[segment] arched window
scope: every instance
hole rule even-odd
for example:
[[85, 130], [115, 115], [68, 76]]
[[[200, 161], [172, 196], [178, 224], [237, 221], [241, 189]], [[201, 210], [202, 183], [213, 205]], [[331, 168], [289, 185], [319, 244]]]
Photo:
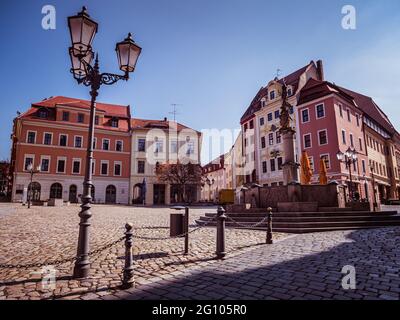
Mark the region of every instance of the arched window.
[[105, 202], [108, 203], [116, 203], [116, 187], [113, 185], [108, 185], [106, 189], [106, 197]]
[[59, 183], [55, 183], [51, 185], [50, 190], [50, 196], [51, 200], [52, 198], [61, 199], [62, 197], [62, 189], [63, 189], [61, 184]]

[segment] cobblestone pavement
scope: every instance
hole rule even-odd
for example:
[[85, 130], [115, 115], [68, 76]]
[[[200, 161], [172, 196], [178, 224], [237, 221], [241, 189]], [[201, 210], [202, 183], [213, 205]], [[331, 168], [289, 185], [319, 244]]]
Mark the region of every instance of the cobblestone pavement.
[[[327, 299], [331, 300], [370, 299], [399, 300], [400, 286], [399, 270], [400, 260], [400, 227], [391, 227], [381, 229], [331, 232], [300, 235], [286, 239], [272, 245], [263, 245], [252, 250], [199, 269], [191, 268], [170, 279], [155, 280], [151, 283], [100, 298], [101, 299], [263, 299], [287, 299], [314, 300]], [[341, 272], [344, 265], [353, 265], [356, 271], [356, 290], [344, 290], [341, 284], [344, 276]]]
[[[8, 204], [8, 209], [2, 205], [1, 210], [9, 212], [0, 216], [0, 264], [21, 264], [40, 263], [72, 257], [76, 254], [76, 248], [79, 218], [78, 219], [79, 205], [59, 208], [49, 207], [34, 207], [30, 209], [16, 204]], [[91, 257], [91, 277], [82, 281], [71, 279], [73, 261], [56, 266], [56, 289], [45, 289], [42, 284], [41, 268], [22, 269], [24, 268], [0, 269], [0, 300], [9, 299], [91, 299], [119, 292], [124, 261], [124, 244], [121, 242], [102, 252]], [[206, 227], [194, 232], [190, 235], [190, 255], [183, 256], [183, 239], [172, 239], [155, 241], [134, 239], [135, 279], [138, 288], [153, 281], [163, 281], [177, 277], [187, 269], [202, 268], [215, 263], [215, 227]], [[166, 208], [144, 208], [121, 206], [94, 205], [91, 232], [91, 249], [97, 249], [123, 236], [125, 222], [132, 222], [136, 228], [147, 226], [158, 227], [150, 230], [142, 229], [135, 230], [135, 235], [150, 237], [169, 237], [169, 214], [176, 212]], [[227, 252], [230, 256], [249, 250], [265, 242], [265, 232], [259, 231], [228, 229], [226, 233]], [[190, 210], [191, 231], [194, 227], [194, 221], [206, 212], [215, 212], [216, 208], [194, 208]], [[289, 235], [275, 233], [274, 238], [279, 239]]]

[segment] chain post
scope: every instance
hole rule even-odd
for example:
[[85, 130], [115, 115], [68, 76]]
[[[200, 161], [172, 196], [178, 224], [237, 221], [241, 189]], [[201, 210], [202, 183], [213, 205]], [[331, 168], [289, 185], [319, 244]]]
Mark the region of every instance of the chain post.
[[217, 220], [216, 241], [216, 254], [218, 259], [222, 259], [224, 258], [226, 254], [225, 249], [225, 221], [227, 217], [226, 217], [224, 208], [220, 205], [217, 210]]
[[273, 208], [269, 207], [267, 209], [267, 225], [266, 240], [266, 244], [273, 244], [272, 227], [272, 209]]
[[125, 228], [126, 229], [125, 234], [125, 266], [123, 271], [123, 275], [122, 288], [126, 289], [129, 288], [133, 287], [134, 283], [134, 277], [133, 273], [134, 269], [133, 264], [133, 256], [132, 252], [133, 240], [133, 224], [131, 223], [126, 223]]
[[185, 227], [184, 228], [185, 236], [184, 251], [184, 255], [188, 255], [189, 253], [189, 207], [186, 206], [185, 208], [184, 223]]

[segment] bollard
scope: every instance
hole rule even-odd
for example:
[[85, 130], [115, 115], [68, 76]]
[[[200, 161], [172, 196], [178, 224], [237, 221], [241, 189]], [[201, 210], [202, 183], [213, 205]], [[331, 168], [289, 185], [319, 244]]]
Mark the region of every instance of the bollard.
[[225, 211], [222, 206], [219, 206], [217, 212], [217, 228], [216, 233], [217, 231], [216, 237], [217, 235], [216, 244], [216, 254], [218, 259], [222, 259], [224, 258], [226, 254], [225, 249], [225, 222], [226, 218]]
[[133, 264], [133, 256], [132, 252], [133, 240], [133, 224], [129, 223], [126, 223], [125, 228], [126, 228], [125, 235], [125, 266], [123, 271], [123, 275], [122, 288], [126, 289], [129, 288], [133, 287], [134, 283], [134, 277], [133, 273], [134, 269]]
[[184, 226], [185, 239], [184, 250], [184, 255], [188, 255], [189, 251], [189, 208], [185, 206]]
[[267, 227], [266, 240], [266, 244], [273, 244], [272, 233], [272, 209], [273, 208], [269, 207], [267, 209]]

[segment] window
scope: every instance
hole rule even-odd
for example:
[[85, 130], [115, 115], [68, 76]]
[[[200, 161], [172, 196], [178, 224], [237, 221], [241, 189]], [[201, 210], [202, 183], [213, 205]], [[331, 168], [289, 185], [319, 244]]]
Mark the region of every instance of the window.
[[351, 133], [349, 134], [350, 142], [351, 147], [354, 147], [353, 134]]
[[340, 117], [344, 118], [343, 117], [343, 108], [341, 104], [339, 104], [339, 111]]
[[118, 122], [119, 122], [117, 118], [112, 118], [111, 121], [111, 127], [117, 128], [118, 126]]
[[350, 109], [347, 109], [347, 118], [350, 123], [351, 121]]
[[186, 153], [187, 155], [194, 154], [194, 142], [192, 141], [188, 141], [186, 145], [187, 145], [187, 151]]
[[270, 99], [270, 100], [274, 100], [275, 98], [275, 92], [276, 91], [272, 90], [269, 95]]
[[138, 141], [138, 152], [145, 152], [146, 144], [146, 140], [143, 138], [139, 138]]
[[48, 116], [48, 111], [45, 109], [40, 109], [38, 112], [39, 119], [40, 118], [47, 118]]
[[156, 136], [155, 141], [155, 148], [154, 152], [157, 153], [162, 153], [163, 151], [163, 141], [158, 139]]
[[272, 113], [268, 113], [267, 117], [268, 121], [272, 121], [273, 117]]
[[80, 113], [78, 113], [77, 122], [79, 123], [83, 123], [84, 121], [84, 114]]
[[287, 89], [287, 95], [288, 97], [292, 96], [293, 92], [291, 87], [290, 87], [288, 88]]
[[140, 159], [137, 163], [137, 173], [140, 174], [144, 174], [145, 172], [145, 161], [141, 160]]
[[99, 125], [99, 116], [95, 116], [95, 125]]
[[101, 161], [101, 175], [108, 175], [108, 161]]
[[320, 158], [324, 160], [326, 168], [326, 169], [330, 169], [330, 159], [329, 154], [322, 154], [321, 153]]
[[282, 157], [278, 157], [277, 159], [278, 165], [278, 170], [282, 170], [283, 158]]
[[302, 123], [306, 123], [309, 122], [309, 110], [307, 109], [305, 109], [301, 111], [302, 117]]
[[263, 126], [264, 124], [264, 117], [261, 117], [259, 120], [260, 126]]
[[32, 164], [33, 165], [34, 160], [34, 156], [28, 155], [26, 156], [25, 157], [24, 166], [24, 170], [26, 171], [28, 170], [28, 166]]
[[40, 168], [41, 172], [49, 172], [50, 158], [47, 156], [42, 156], [41, 159], [41, 164]]
[[28, 131], [27, 136], [27, 143], [34, 144], [35, 144], [36, 136], [36, 132], [32, 131]]
[[266, 146], [266, 142], [265, 137], [261, 137], [261, 148], [265, 148]]
[[360, 121], [359, 116], [360, 115], [356, 114], [356, 123], [358, 128], [360, 125]]
[[121, 162], [114, 162], [114, 176], [121, 176]]
[[363, 139], [359, 138], [359, 147], [360, 151], [363, 151], [362, 140]]
[[95, 173], [95, 163], [96, 163], [95, 159], [92, 159], [92, 175], [96, 174]]
[[62, 114], [62, 121], [69, 121], [69, 112], [67, 111], [63, 111]]
[[291, 104], [289, 107], [289, 113], [292, 114], [294, 113], [294, 108]]
[[98, 138], [94, 137], [93, 142], [93, 149], [96, 149], [97, 143], [97, 139]]
[[249, 123], [249, 128], [252, 129], [254, 128], [254, 122], [252, 119]]
[[244, 131], [246, 132], [248, 128], [248, 124], [246, 123], [244, 126]]
[[366, 169], [365, 160], [363, 159], [361, 160], [362, 164], [362, 173], [365, 174], [366, 173]]
[[345, 144], [346, 144], [346, 134], [345, 130], [342, 130], [342, 143]]
[[262, 163], [262, 169], [263, 173], [266, 173], [267, 171], [267, 163], [268, 162], [264, 161]]
[[44, 145], [51, 145], [52, 143], [52, 133], [44, 133], [43, 142]]
[[118, 152], [122, 152], [123, 150], [123, 141], [119, 140], [116, 140], [116, 144], [115, 148], [116, 146], [116, 151]]
[[67, 146], [67, 135], [65, 134], [60, 134], [59, 139], [59, 145], [62, 146]]
[[174, 154], [176, 154], [178, 151], [177, 145], [177, 141], [175, 140], [173, 141], [171, 141], [171, 145], [170, 152]]
[[325, 117], [325, 109], [324, 104], [320, 104], [316, 106], [316, 118], [319, 119]]
[[58, 158], [57, 163], [57, 173], [65, 173], [65, 169], [66, 159], [64, 158]]
[[311, 148], [312, 144], [311, 139], [311, 134], [305, 134], [303, 137], [304, 148]]
[[275, 159], [270, 159], [270, 168], [271, 172], [275, 171], [276, 170], [275, 165]]
[[72, 173], [75, 174], [80, 174], [80, 170], [81, 160], [79, 159], [73, 159], [72, 169]]
[[104, 150], [108, 151], [110, 146], [110, 140], [108, 139], [103, 139], [102, 142], [102, 150]]
[[319, 141], [319, 145], [324, 145], [328, 144], [327, 131], [328, 130], [322, 130], [318, 132]]
[[248, 144], [248, 138], [245, 138], [244, 140], [245, 148]]
[[279, 131], [277, 131], [276, 134], [276, 142], [277, 144], [281, 143], [281, 135]]
[[83, 147], [82, 142], [82, 138], [83, 140], [82, 136], [75, 136], [74, 146], [77, 148], [81, 148]]
[[269, 145], [273, 145], [274, 143], [274, 139], [273, 135], [274, 137], [273, 133], [269, 133], [268, 137], [269, 139]]
[[277, 119], [278, 119], [280, 115], [280, 111], [278, 110], [277, 109], [274, 113], [274, 118]]
[[313, 172], [314, 170], [314, 165], [313, 158], [311, 155], [309, 158], [310, 167], [312, 170]]

